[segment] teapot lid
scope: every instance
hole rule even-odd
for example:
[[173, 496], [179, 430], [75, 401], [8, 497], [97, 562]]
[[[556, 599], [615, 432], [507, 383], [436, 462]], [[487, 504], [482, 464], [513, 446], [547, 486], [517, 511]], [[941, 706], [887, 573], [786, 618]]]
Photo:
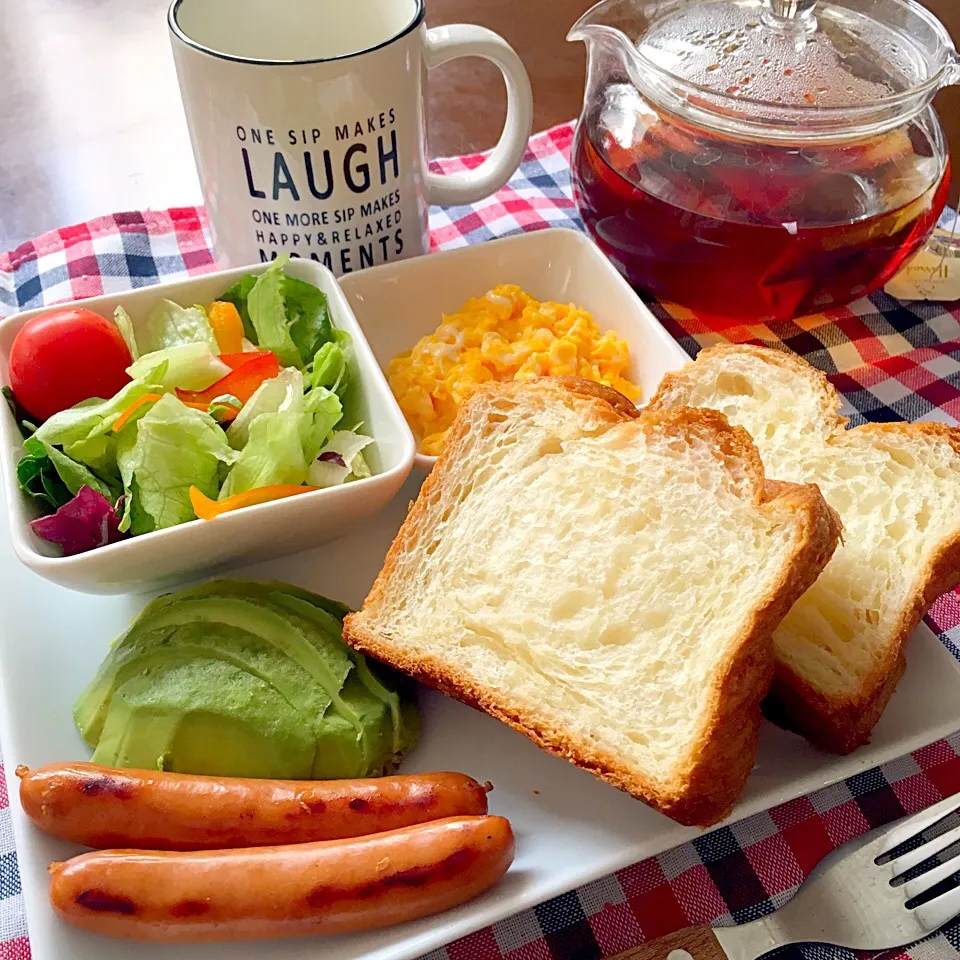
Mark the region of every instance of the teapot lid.
[[629, 52], [625, 56], [631, 77], [656, 101], [683, 101], [684, 107], [722, 115], [728, 123], [783, 124], [793, 127], [827, 124], [838, 129], [862, 120], [877, 129], [925, 106], [939, 87], [958, 78], [958, 55], [944, 26], [915, 0], [605, 0], [583, 16], [571, 32], [570, 39], [588, 39], [591, 26], [619, 34]]
[[638, 52], [673, 74], [704, 88], [747, 99], [796, 105], [829, 106], [857, 106], [876, 102], [905, 91], [928, 79], [925, 59], [894, 26], [877, 19], [866, 9], [858, 10], [828, 2], [808, 0], [722, 0], [685, 6], [655, 22], [637, 42]]

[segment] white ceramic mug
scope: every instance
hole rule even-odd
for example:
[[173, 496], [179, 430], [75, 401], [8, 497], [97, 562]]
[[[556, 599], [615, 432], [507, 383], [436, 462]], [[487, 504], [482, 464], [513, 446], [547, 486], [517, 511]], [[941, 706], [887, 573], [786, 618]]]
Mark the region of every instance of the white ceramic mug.
[[[218, 260], [233, 267], [287, 253], [319, 260], [338, 275], [428, 251], [427, 205], [471, 203], [501, 188], [520, 163], [532, 123], [532, 97], [528, 78], [518, 56], [500, 36], [473, 24], [426, 29], [423, 0], [173, 0], [168, 19], [178, 78]], [[424, 80], [428, 68], [461, 56], [479, 56], [495, 62], [505, 78], [508, 100], [506, 123], [499, 142], [487, 160], [474, 170], [443, 176], [429, 170], [425, 151]]]

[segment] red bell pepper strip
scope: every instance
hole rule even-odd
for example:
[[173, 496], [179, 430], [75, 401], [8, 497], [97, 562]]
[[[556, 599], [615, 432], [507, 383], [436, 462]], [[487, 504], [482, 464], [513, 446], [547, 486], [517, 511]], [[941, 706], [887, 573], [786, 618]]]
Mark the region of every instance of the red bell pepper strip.
[[246, 403], [261, 384], [266, 380], [276, 377], [279, 373], [279, 361], [274, 353], [267, 351], [260, 354], [257, 358], [245, 363], [203, 391], [186, 391], [177, 389], [176, 394], [182, 401], [187, 402], [208, 404], [219, 396], [228, 394], [234, 396], [242, 403]]
[[230, 370], [235, 370], [254, 360], [261, 359], [265, 356], [272, 354], [272, 351], [245, 351], [247, 352], [224, 353], [219, 355], [218, 359], [232, 369]]

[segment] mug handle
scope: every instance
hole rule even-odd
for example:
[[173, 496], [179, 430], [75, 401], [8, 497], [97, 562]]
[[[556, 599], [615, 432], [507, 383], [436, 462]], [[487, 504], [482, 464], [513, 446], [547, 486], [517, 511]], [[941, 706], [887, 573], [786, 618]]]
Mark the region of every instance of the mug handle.
[[532, 129], [533, 106], [531, 85], [523, 64], [511, 46], [499, 35], [478, 25], [455, 24], [428, 29], [425, 38], [424, 60], [428, 69], [463, 56], [478, 56], [493, 62], [503, 74], [507, 92], [507, 111], [504, 129], [496, 146], [486, 160], [476, 169], [452, 173], [445, 175], [424, 169], [424, 193], [427, 203], [441, 205], [467, 205], [492, 194], [506, 183], [520, 164]]

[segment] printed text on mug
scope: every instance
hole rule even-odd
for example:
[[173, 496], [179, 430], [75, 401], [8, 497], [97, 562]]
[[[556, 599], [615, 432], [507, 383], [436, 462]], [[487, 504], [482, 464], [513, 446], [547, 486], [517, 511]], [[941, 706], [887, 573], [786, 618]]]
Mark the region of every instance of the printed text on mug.
[[[251, 225], [261, 260], [270, 260], [284, 252], [307, 256], [342, 274], [400, 257], [404, 243], [401, 222], [401, 160], [395, 123], [397, 111], [390, 109], [329, 128], [317, 127], [281, 130], [260, 126], [237, 126], [238, 156], [253, 205], [250, 210]], [[328, 203], [335, 194], [347, 202], [334, 208]], [[271, 207], [271, 201], [282, 204], [283, 210]]]

